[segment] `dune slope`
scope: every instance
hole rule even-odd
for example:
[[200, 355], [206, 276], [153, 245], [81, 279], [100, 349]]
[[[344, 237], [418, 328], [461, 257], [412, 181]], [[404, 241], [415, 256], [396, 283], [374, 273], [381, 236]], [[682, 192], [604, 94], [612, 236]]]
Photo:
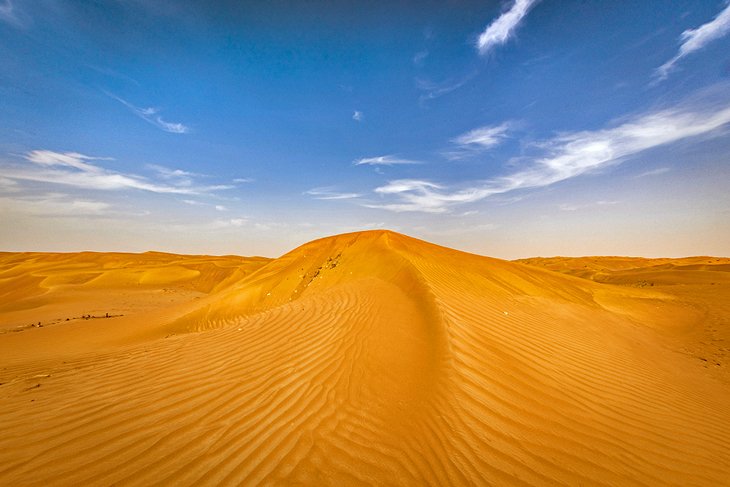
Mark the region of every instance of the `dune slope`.
[[[659, 288], [606, 284], [525, 265], [458, 252], [390, 232], [380, 231], [342, 235], [314, 241], [272, 261], [258, 261], [246, 270], [199, 278], [208, 284], [192, 288], [198, 295], [148, 311], [93, 327], [69, 322], [0, 335], [0, 485], [150, 485], [291, 484], [314, 485], [723, 485], [730, 479], [730, 383], [680, 348], [713, 315], [714, 327], [727, 327], [728, 314], [712, 300], [688, 300]], [[37, 290], [38, 275], [18, 271], [6, 279], [24, 279], [40, 310], [56, 298]], [[150, 274], [168, 286], [170, 277], [189, 283], [193, 275], [180, 269]], [[718, 268], [714, 296], [728, 296], [727, 270]], [[176, 265], [190, 269], [181, 256]], [[11, 305], [0, 318], [17, 311]]]

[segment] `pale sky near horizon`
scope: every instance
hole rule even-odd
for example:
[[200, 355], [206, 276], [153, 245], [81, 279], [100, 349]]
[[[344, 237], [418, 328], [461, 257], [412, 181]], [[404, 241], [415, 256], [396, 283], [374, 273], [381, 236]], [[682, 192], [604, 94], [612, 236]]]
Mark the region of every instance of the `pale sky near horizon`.
[[541, 255], [730, 256], [730, 2], [722, 0], [615, 2], [592, 0], [548, 0], [413, 2], [220, 2], [117, 0], [0, 0], [0, 251], [146, 251], [277, 256], [309, 240], [343, 232], [385, 228], [463, 250], [507, 259]]

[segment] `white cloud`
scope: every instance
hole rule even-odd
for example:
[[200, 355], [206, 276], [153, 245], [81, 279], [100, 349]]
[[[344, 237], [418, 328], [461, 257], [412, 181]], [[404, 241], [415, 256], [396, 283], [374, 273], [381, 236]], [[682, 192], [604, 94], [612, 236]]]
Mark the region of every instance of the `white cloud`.
[[0, 3], [0, 20], [13, 24], [18, 24], [18, 18], [17, 18], [12, 0], [5, 0]]
[[173, 169], [163, 166], [154, 164], [150, 164], [146, 166], [159, 174], [162, 178], [167, 179], [188, 179], [192, 177], [197, 177], [204, 176], [206, 175], [186, 171], [179, 169]]
[[75, 168], [82, 171], [95, 172], [100, 172], [102, 169], [84, 161], [101, 160], [112, 160], [109, 158], [104, 158], [88, 156], [79, 153], [73, 152], [60, 153], [46, 150], [34, 150], [29, 152], [25, 155], [25, 159], [34, 163], [45, 166], [63, 166]]
[[106, 215], [111, 207], [108, 203], [94, 200], [79, 198], [64, 194], [53, 193], [39, 195], [35, 194], [31, 195], [12, 197], [0, 197], [0, 208], [3, 212], [34, 216], [71, 217], [82, 216], [101, 216]]
[[684, 31], [680, 37], [681, 43], [678, 53], [671, 59], [657, 69], [656, 74], [659, 80], [665, 79], [678, 61], [684, 57], [703, 48], [709, 43], [725, 36], [730, 32], [730, 2], [712, 21], [702, 25], [696, 29], [689, 29]]
[[187, 171], [179, 169], [174, 169], [159, 165], [153, 164], [148, 164], [147, 167], [156, 173], [157, 176], [175, 186], [180, 187], [191, 187], [194, 183], [194, 178], [205, 178], [210, 176], [202, 174]]
[[454, 143], [464, 146], [471, 146], [483, 148], [490, 148], [499, 144], [504, 137], [508, 129], [508, 123], [504, 123], [496, 126], [486, 126], [474, 129], [454, 139]]
[[358, 122], [362, 121], [363, 119], [363, 113], [360, 111], [354, 111], [353, 116], [352, 114], [352, 119]]
[[646, 171], [639, 174], [635, 176], [635, 178], [639, 178], [659, 175], [664, 174], [672, 170], [668, 167], [662, 167], [655, 169]]
[[375, 192], [382, 195], [394, 196], [400, 200], [394, 203], [378, 204], [367, 203], [362, 205], [371, 208], [379, 208], [397, 212], [417, 211], [431, 213], [445, 213], [453, 204], [465, 203], [481, 199], [487, 196], [482, 196], [478, 189], [472, 189], [452, 192], [448, 192], [444, 186], [428, 181], [411, 179], [390, 181], [386, 185], [376, 188]]
[[303, 194], [311, 196], [315, 199], [322, 200], [341, 200], [358, 198], [362, 196], [362, 195], [358, 193], [354, 193], [338, 192], [334, 188], [330, 187], [321, 187], [317, 188], [314, 188], [307, 191]]
[[30, 23], [31, 19], [27, 11], [27, 5], [18, 5], [24, 2], [17, 2], [14, 0], [0, 0], [0, 22], [4, 22], [17, 28], [26, 28]]
[[10, 17], [13, 13], [14, 8], [11, 0], [4, 0], [0, 5], [0, 18]]
[[458, 159], [486, 151], [500, 144], [505, 139], [510, 128], [510, 124], [506, 122], [499, 125], [479, 127], [457, 137], [451, 140], [457, 146], [457, 150], [447, 152], [446, 156], [452, 159]]
[[490, 24], [478, 38], [477, 45], [480, 54], [486, 54], [496, 47], [507, 42], [510, 38], [522, 20], [530, 10], [540, 0], [515, 0], [511, 8]]
[[610, 206], [613, 206], [619, 203], [619, 201], [600, 200], [593, 203], [581, 204], [569, 204], [565, 203], [558, 205], [559, 210], [564, 211], [571, 211], [569, 212], [590, 208]]
[[426, 181], [420, 180], [402, 179], [404, 180], [397, 180], [389, 182], [386, 186], [379, 187], [375, 191], [382, 194], [395, 194], [410, 191], [421, 191], [435, 189], [443, 189], [440, 185]]
[[33, 164], [20, 166], [7, 164], [3, 164], [3, 176], [9, 179], [30, 181], [72, 186], [92, 190], [113, 190], [134, 189], [157, 193], [186, 194], [191, 195], [209, 193], [213, 191], [233, 188], [227, 185], [196, 186], [187, 181], [170, 181], [166, 183], [155, 182], [137, 175], [118, 173], [90, 163], [95, 160], [108, 160], [109, 158], [94, 157], [74, 152], [57, 152], [45, 150], [35, 150], [24, 154], [24, 159]]
[[184, 199], [180, 201], [191, 206], [212, 208], [219, 212], [224, 212], [229, 211], [229, 208], [223, 205], [217, 204], [213, 204], [202, 202], [197, 200], [189, 199]]
[[145, 108], [137, 107], [123, 99], [110, 93], [106, 93], [107, 95], [123, 104], [135, 114], [139, 117], [164, 131], [179, 134], [184, 134], [189, 132], [190, 128], [182, 123], [170, 122], [165, 121], [159, 114], [159, 108], [149, 107]]
[[240, 184], [250, 183], [254, 181], [254, 179], [252, 178], [236, 178], [232, 180], [234, 181], [232, 182]]
[[19, 191], [18, 185], [16, 181], [8, 178], [0, 177], [0, 192], [6, 193], [15, 192]]
[[412, 60], [413, 64], [417, 66], [421, 66], [423, 65], [425, 60], [429, 55], [429, 51], [427, 50], [423, 50], [418, 52], [413, 56]]
[[412, 160], [398, 157], [394, 155], [385, 155], [381, 156], [365, 158], [358, 159], [352, 162], [355, 165], [387, 165], [410, 164], [420, 164], [421, 161]]
[[418, 78], [415, 81], [418, 89], [424, 92], [418, 99], [422, 103], [437, 98], [452, 92], [460, 88], [474, 77], [477, 71], [474, 71], [461, 78], [455, 79], [449, 79], [442, 82], [435, 82]]
[[426, 181], [412, 180], [397, 180], [375, 189], [376, 193], [387, 197], [396, 198], [395, 202], [367, 205], [394, 211], [418, 211], [435, 213], [446, 212], [453, 205], [478, 201], [491, 196], [516, 190], [543, 187], [615, 164], [644, 151], [701, 135], [711, 135], [730, 123], [730, 103], [714, 101], [714, 103], [688, 104], [668, 109], [651, 112], [629, 119], [616, 126], [600, 130], [563, 134], [537, 145], [545, 154], [533, 158], [527, 168], [508, 175], [492, 179], [468, 188], [451, 190], [442, 185]]
[[511, 189], [549, 185], [622, 160], [627, 157], [652, 148], [711, 132], [730, 122], [730, 105], [717, 109], [703, 109], [696, 111], [683, 108], [677, 108], [658, 111], [642, 115], [615, 127], [596, 131], [587, 131], [561, 135], [542, 145], [549, 153], [544, 157], [537, 159], [534, 167], [516, 173], [501, 180], [503, 187]]
[[230, 220], [224, 221], [224, 226], [233, 227], [241, 227], [247, 223], [248, 223], [248, 218], [231, 218]]
[[245, 225], [249, 222], [248, 218], [230, 218], [232, 219], [221, 220], [221, 219], [213, 221], [210, 226], [217, 229], [224, 228], [237, 227], [241, 227]]

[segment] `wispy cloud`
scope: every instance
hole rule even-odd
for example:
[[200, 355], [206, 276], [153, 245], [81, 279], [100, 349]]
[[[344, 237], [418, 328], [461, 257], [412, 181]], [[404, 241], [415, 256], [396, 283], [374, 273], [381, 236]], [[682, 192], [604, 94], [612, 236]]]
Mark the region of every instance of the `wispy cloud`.
[[510, 9], [503, 13], [485, 29], [479, 37], [476, 45], [480, 54], [485, 55], [496, 47], [505, 43], [514, 35], [514, 32], [524, 18], [531, 9], [539, 0], [515, 0]]
[[253, 182], [255, 180], [252, 178], [236, 178], [232, 180], [234, 181], [232, 182], [239, 184], [245, 184]]
[[456, 150], [449, 151], [444, 154], [451, 159], [458, 159], [478, 154], [489, 150], [502, 143], [511, 127], [510, 123], [506, 122], [498, 125], [485, 126], [474, 129], [455, 138], [451, 142], [456, 146]]
[[427, 50], [423, 50], [418, 52], [413, 56], [412, 61], [414, 65], [419, 67], [423, 65], [425, 60], [429, 55], [429, 51]]
[[657, 79], [661, 80], [665, 79], [678, 61], [686, 56], [703, 48], [711, 42], [727, 35], [730, 31], [730, 2], [726, 7], [711, 21], [702, 25], [696, 29], [689, 29], [684, 31], [680, 37], [681, 43], [678, 53], [671, 59], [665, 63], [656, 70]]
[[27, 153], [24, 157], [26, 160], [42, 166], [56, 166], [69, 167], [88, 172], [100, 172], [102, 169], [86, 162], [96, 160], [112, 160], [111, 158], [95, 157], [85, 155], [75, 152], [60, 153], [46, 150], [34, 150]]
[[341, 200], [358, 198], [362, 196], [361, 194], [357, 193], [353, 193], [341, 192], [337, 191], [332, 187], [320, 187], [318, 188], [314, 188], [309, 190], [304, 193], [306, 195], [311, 196], [315, 199], [322, 200]]
[[17, 27], [22, 27], [22, 23], [18, 17], [18, 12], [14, 5], [12, 0], [0, 0], [0, 20], [13, 25]]
[[[131, 84], [135, 86], [139, 87], [140, 85], [139, 81], [123, 73], [102, 65], [91, 64], [86, 62], [84, 65], [85, 67], [105, 76]], [[108, 96], [110, 94], [105, 92]]]
[[395, 211], [416, 211], [436, 213], [446, 212], [452, 206], [481, 200], [490, 196], [516, 190], [543, 187], [619, 163], [644, 151], [694, 137], [713, 134], [730, 122], [730, 104], [725, 100], [720, 103], [687, 104], [647, 113], [625, 120], [618, 125], [606, 129], [562, 134], [535, 146], [544, 154], [531, 159], [527, 168], [508, 175], [492, 179], [464, 189], [451, 189], [435, 182], [416, 180], [397, 180], [375, 189], [376, 193], [396, 200], [382, 204], [368, 204], [369, 206]]
[[55, 217], [102, 216], [107, 214], [112, 206], [105, 202], [77, 197], [60, 193], [23, 195], [10, 197], [0, 197], [0, 208], [4, 212], [35, 216], [50, 216]]
[[352, 119], [358, 122], [362, 121], [363, 119], [363, 113], [360, 111], [355, 110], [352, 116]]
[[223, 205], [217, 204], [213, 204], [200, 201], [191, 199], [183, 199], [182, 202], [188, 205], [198, 207], [211, 207], [220, 212], [224, 212], [229, 211], [229, 208]]
[[14, 8], [11, 0], [4, 0], [0, 5], [0, 19], [7, 21], [14, 21], [15, 17], [13, 12]]
[[572, 204], [564, 203], [557, 206], [560, 211], [565, 211], [569, 212], [576, 211], [588, 208], [604, 207], [609, 206], [613, 206], [619, 203], [619, 201], [600, 200], [592, 203], [580, 204]]
[[438, 98], [454, 91], [460, 88], [473, 78], [476, 74], [476, 70], [460, 78], [454, 78], [439, 82], [435, 82], [419, 78], [416, 78], [416, 87], [424, 93], [419, 97], [419, 101], [423, 103], [429, 100]]
[[96, 160], [107, 160], [111, 158], [94, 157], [74, 152], [57, 152], [46, 150], [36, 150], [26, 153], [23, 158], [32, 165], [2, 164], [4, 178], [15, 180], [21, 180], [71, 186], [91, 190], [114, 190], [133, 189], [157, 193], [184, 194], [192, 195], [209, 193], [218, 190], [229, 189], [233, 186], [224, 185], [198, 186], [187, 180], [183, 181], [169, 181], [163, 182], [153, 181], [138, 175], [115, 172], [91, 163]]
[[640, 178], [660, 175], [671, 171], [672, 170], [668, 167], [661, 167], [659, 168], [643, 172], [633, 177], [637, 178]]
[[384, 155], [382, 156], [363, 158], [353, 161], [353, 165], [372, 165], [374, 166], [383, 165], [416, 164], [420, 164], [422, 162], [420, 161], [402, 158], [398, 157], [394, 155]]
[[19, 191], [17, 182], [11, 179], [0, 177], [0, 192], [5, 193], [15, 192]]
[[166, 132], [180, 134], [184, 134], [190, 132], [190, 128], [182, 123], [170, 122], [165, 121], [159, 114], [160, 110], [158, 108], [150, 107], [142, 108], [136, 106], [117, 96], [107, 92], [104, 92], [110, 97], [120, 102], [136, 115], [144, 120]]
[[146, 166], [159, 174], [162, 178], [167, 179], [183, 179], [188, 180], [192, 177], [206, 176], [205, 175], [197, 173], [190, 172], [179, 169], [174, 169], [159, 165], [154, 164], [150, 164]]
[[210, 227], [214, 229], [232, 228], [236, 228], [244, 226], [249, 223], [249, 219], [244, 217], [239, 218], [219, 219], [214, 221], [210, 223]]
[[378, 204], [366, 203], [362, 205], [371, 208], [378, 208], [396, 212], [417, 211], [429, 213], [446, 213], [450, 204], [461, 202], [466, 202], [460, 194], [448, 194], [441, 185], [423, 180], [404, 179], [391, 181], [386, 185], [376, 188], [375, 192], [382, 195], [395, 196], [400, 200], [394, 203]]
[[187, 171], [179, 169], [174, 169], [159, 165], [153, 164], [148, 164], [147, 167], [156, 173], [159, 178], [179, 187], [191, 187], [194, 183], [194, 178], [209, 177], [206, 175]]

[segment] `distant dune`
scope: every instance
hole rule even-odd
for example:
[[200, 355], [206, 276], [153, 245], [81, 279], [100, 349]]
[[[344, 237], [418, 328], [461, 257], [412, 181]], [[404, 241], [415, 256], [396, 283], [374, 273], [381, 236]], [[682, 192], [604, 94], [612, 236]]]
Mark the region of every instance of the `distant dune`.
[[455, 251], [385, 230], [341, 235], [310, 242], [277, 259], [139, 254], [85, 253], [74, 254], [0, 253], [0, 485], [480, 485], [730, 485], [730, 258], [644, 259], [613, 257], [532, 259], [511, 262]]

